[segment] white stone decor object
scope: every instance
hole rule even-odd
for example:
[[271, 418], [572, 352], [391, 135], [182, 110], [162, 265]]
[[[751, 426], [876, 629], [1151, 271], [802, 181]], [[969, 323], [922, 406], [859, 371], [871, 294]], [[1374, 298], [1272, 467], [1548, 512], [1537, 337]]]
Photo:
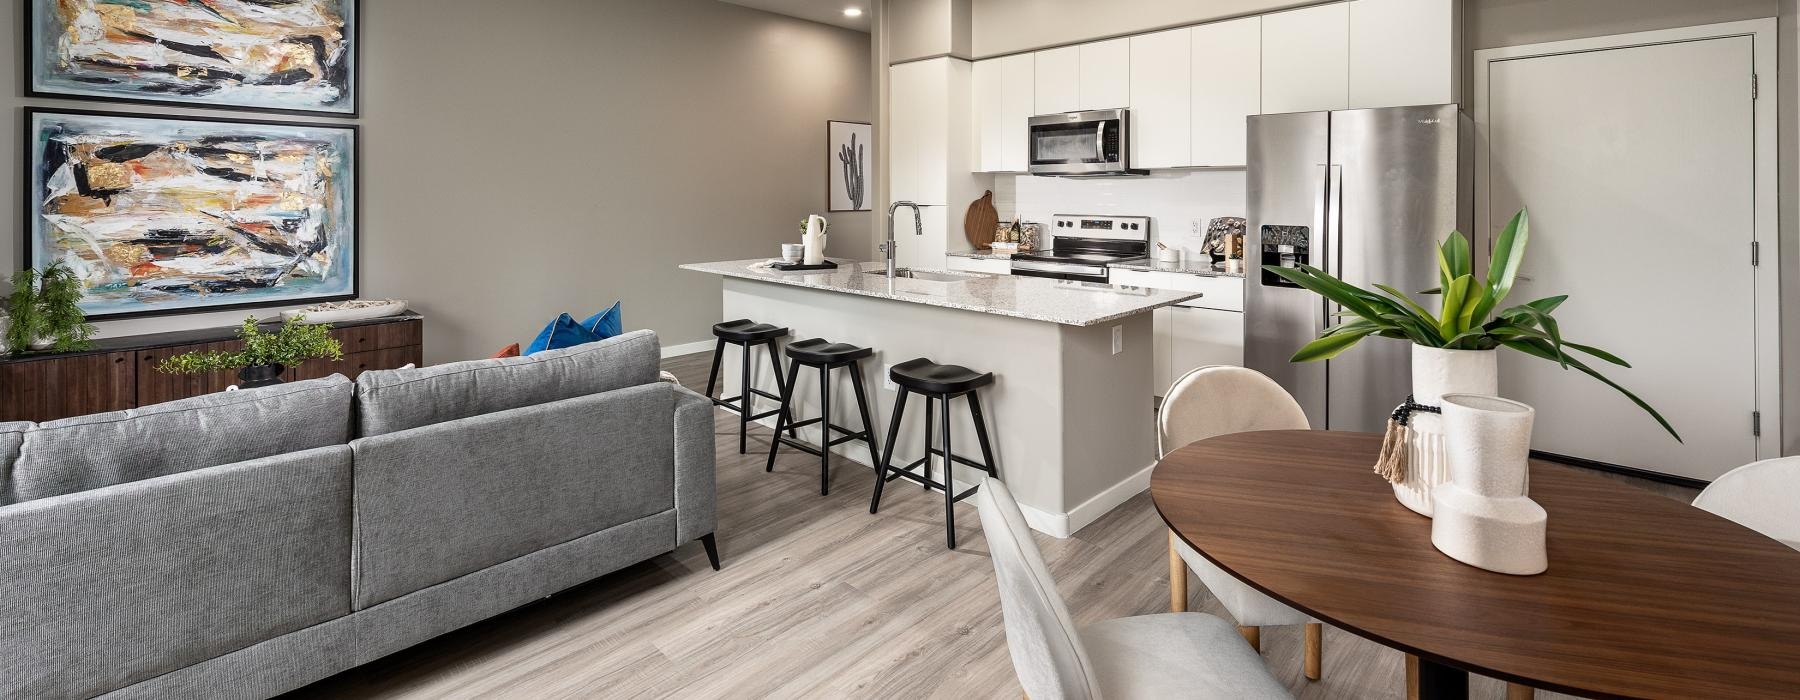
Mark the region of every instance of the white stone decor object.
[[336, 323], [401, 315], [409, 308], [407, 300], [389, 300], [353, 300], [342, 302], [324, 303], [298, 309], [284, 311], [280, 314], [283, 320], [296, 316], [303, 316], [305, 324]]
[[1530, 440], [1534, 409], [1526, 404], [1494, 396], [1471, 394], [1449, 394], [1441, 396], [1450, 482], [1438, 485], [1433, 491], [1434, 510], [1431, 535], [1433, 545], [1443, 553], [1463, 563], [1504, 574], [1529, 575], [1541, 573], [1547, 569], [1546, 534], [1547, 512], [1527, 495]]
[[[1415, 403], [1438, 407], [1443, 395], [1457, 393], [1494, 395], [1498, 393], [1497, 378], [1497, 353], [1493, 350], [1450, 350], [1413, 344], [1411, 356], [1412, 394]], [[1449, 480], [1449, 469], [1445, 456], [1445, 432], [1440, 415], [1424, 412], [1413, 412], [1408, 427], [1406, 478], [1392, 486], [1396, 499], [1408, 508], [1427, 517], [1433, 517], [1432, 493], [1436, 486]]]

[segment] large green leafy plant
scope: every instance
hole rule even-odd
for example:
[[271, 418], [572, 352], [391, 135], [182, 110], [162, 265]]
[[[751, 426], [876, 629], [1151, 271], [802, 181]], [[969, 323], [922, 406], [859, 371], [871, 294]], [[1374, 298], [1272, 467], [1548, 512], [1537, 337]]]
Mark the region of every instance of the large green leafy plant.
[[341, 344], [329, 334], [330, 324], [304, 325], [302, 316], [294, 316], [284, 320], [280, 330], [273, 334], [261, 332], [255, 317], [248, 317], [238, 329], [238, 336], [244, 343], [243, 349], [236, 351], [197, 351], [171, 356], [157, 366], [158, 370], [167, 373], [191, 374], [240, 369], [246, 367], [268, 365], [292, 366], [309, 359], [320, 358], [342, 360]]
[[82, 282], [72, 269], [58, 260], [41, 270], [25, 269], [12, 278], [10, 293], [4, 300], [7, 322], [4, 345], [15, 353], [25, 353], [38, 341], [48, 341], [48, 351], [69, 352], [90, 349], [95, 327], [88, 323], [79, 306], [84, 290]]
[[1290, 359], [1295, 362], [1316, 361], [1335, 357], [1368, 336], [1403, 339], [1425, 347], [1461, 350], [1490, 350], [1505, 347], [1585, 373], [1621, 393], [1655, 419], [1671, 435], [1681, 440], [1669, 422], [1645, 401], [1574, 356], [1570, 351], [1622, 367], [1631, 367], [1625, 360], [1598, 348], [1565, 340], [1552, 313], [1568, 298], [1565, 294], [1508, 307], [1501, 306], [1511, 291], [1529, 239], [1529, 216], [1523, 209], [1510, 220], [1497, 239], [1485, 281], [1473, 277], [1470, 243], [1464, 235], [1453, 230], [1438, 249], [1440, 287], [1423, 293], [1441, 297], [1440, 310], [1435, 314], [1403, 293], [1387, 285], [1374, 284], [1375, 291], [1358, 288], [1313, 267], [1302, 264], [1292, 268], [1270, 265], [1263, 268], [1338, 305], [1344, 321], [1326, 330], [1320, 337], [1304, 346]]

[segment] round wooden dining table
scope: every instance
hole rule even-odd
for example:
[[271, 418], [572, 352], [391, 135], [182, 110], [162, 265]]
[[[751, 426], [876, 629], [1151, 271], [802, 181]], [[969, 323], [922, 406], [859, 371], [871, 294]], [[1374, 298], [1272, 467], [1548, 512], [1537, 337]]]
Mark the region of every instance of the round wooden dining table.
[[1388, 483], [1370, 471], [1382, 441], [1380, 435], [1328, 431], [1264, 431], [1214, 437], [1173, 451], [1154, 468], [1150, 489], [1156, 508], [1174, 533], [1212, 562], [1257, 590], [1331, 625], [1416, 657], [1419, 697], [1466, 698], [1469, 671], [1530, 687], [1593, 697], [1767, 698], [1800, 696], [1800, 551], [1696, 507], [1581, 469], [1533, 459], [1528, 494], [1548, 511], [1548, 571], [1531, 577], [1493, 573], [1457, 562], [1435, 550], [1430, 541], [1431, 521], [1396, 503]]

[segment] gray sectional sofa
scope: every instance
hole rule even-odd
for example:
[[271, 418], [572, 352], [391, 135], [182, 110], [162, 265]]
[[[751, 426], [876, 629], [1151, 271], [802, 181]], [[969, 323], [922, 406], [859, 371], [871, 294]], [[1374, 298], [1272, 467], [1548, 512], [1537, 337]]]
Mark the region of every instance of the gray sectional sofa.
[[525, 357], [366, 373], [353, 382], [338, 376], [40, 424], [0, 423], [0, 697], [131, 697], [256, 698], [276, 695], [701, 539], [716, 563], [712, 403], [657, 377], [660, 349], [655, 334], [642, 330], [602, 342]]

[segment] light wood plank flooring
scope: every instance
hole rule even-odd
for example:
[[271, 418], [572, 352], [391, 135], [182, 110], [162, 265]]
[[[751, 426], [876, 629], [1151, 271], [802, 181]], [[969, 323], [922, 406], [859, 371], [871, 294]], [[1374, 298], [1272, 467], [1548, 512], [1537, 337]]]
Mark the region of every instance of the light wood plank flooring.
[[[734, 417], [720, 411], [717, 416], [719, 541], [725, 568], [713, 573], [698, 542], [490, 620], [454, 632], [294, 692], [290, 698], [756, 698], [1017, 698], [1021, 694], [1008, 657], [993, 574], [972, 504], [958, 504], [959, 550], [944, 549], [940, 497], [898, 481], [889, 486], [879, 516], [866, 512], [874, 478], [867, 468], [844, 461], [834, 469], [832, 495], [819, 497], [815, 458], [784, 450], [773, 475], [763, 472], [768, 432], [753, 427], [750, 455], [737, 455]], [[1037, 538], [1077, 623], [1167, 611], [1166, 535], [1146, 492], [1068, 539]], [[1404, 696], [1402, 654], [1327, 627], [1323, 680], [1311, 683], [1302, 678], [1301, 627], [1265, 629], [1262, 651], [1274, 673], [1300, 698], [1388, 698]], [[709, 353], [672, 359], [664, 365], [690, 387], [704, 389]], [[1189, 579], [1193, 610], [1225, 614], [1196, 581]], [[1472, 697], [1503, 698], [1502, 683], [1476, 678]], [[1629, 479], [1676, 498], [1692, 499], [1694, 491]]]

